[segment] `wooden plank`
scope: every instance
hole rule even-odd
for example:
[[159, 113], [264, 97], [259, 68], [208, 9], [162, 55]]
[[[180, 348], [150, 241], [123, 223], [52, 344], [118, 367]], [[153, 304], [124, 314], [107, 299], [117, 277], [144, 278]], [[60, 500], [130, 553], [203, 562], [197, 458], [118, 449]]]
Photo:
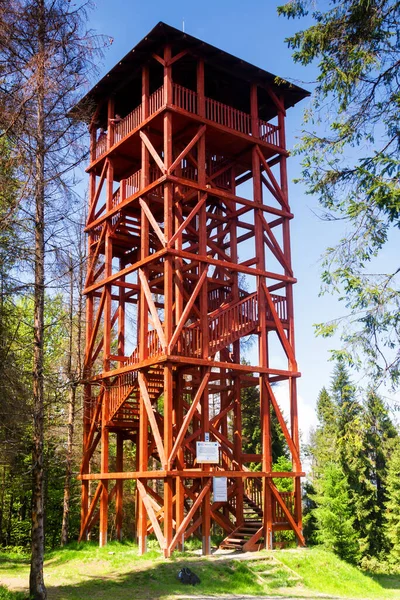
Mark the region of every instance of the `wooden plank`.
[[246, 471], [236, 471], [220, 469], [212, 471], [205, 471], [200, 468], [188, 468], [186, 469], [151, 471], [139, 471], [127, 472], [89, 473], [77, 476], [77, 479], [81, 481], [106, 479], [110, 480], [125, 479], [149, 479], [163, 479], [167, 477], [180, 477], [184, 479], [197, 479], [211, 476], [216, 476], [232, 478], [264, 477], [271, 478], [288, 478], [305, 477], [305, 472], [301, 471], [285, 472], [257, 471], [258, 472]]
[[183, 231], [202, 207], [207, 200], [208, 194], [202, 194], [200, 201], [196, 204], [192, 210], [173, 235], [168, 242], [168, 246], [171, 247], [176, 240]]
[[93, 217], [97, 204], [105, 179], [105, 177], [108, 166], [109, 161], [106, 159], [103, 166], [101, 173], [100, 180], [96, 189], [90, 208], [89, 214], [87, 220], [87, 225], [89, 225]]
[[146, 297], [147, 302], [152, 318], [154, 326], [156, 330], [162, 347], [165, 353], [167, 346], [165, 335], [157, 310], [155, 306], [149, 286], [146, 278], [141, 268], [138, 272], [142, 288]]
[[98, 309], [96, 316], [95, 322], [93, 326], [89, 342], [87, 345], [85, 355], [85, 360], [84, 362], [85, 366], [89, 365], [89, 361], [90, 361], [94, 343], [96, 339], [100, 324], [105, 301], [106, 297], [106, 288], [104, 288], [102, 292]]

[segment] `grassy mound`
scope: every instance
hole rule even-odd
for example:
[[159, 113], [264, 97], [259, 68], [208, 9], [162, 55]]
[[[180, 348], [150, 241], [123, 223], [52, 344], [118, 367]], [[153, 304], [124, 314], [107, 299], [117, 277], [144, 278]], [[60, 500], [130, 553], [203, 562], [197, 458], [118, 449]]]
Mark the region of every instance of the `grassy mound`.
[[[45, 578], [49, 600], [130, 600], [134, 598], [140, 600], [166, 600], [178, 596], [205, 595], [220, 598], [229, 594], [244, 595], [273, 595], [310, 597], [316, 592], [342, 597], [365, 598], [400, 599], [400, 576], [373, 577], [341, 561], [331, 553], [319, 549], [291, 550], [258, 553], [248, 560], [225, 557], [203, 558], [195, 554], [175, 553], [171, 560], [164, 560], [156, 549], [151, 549], [145, 556], [139, 556], [136, 545], [128, 543], [111, 543], [104, 548], [89, 544], [74, 544], [48, 554], [45, 563]], [[29, 558], [20, 555], [0, 554], [0, 583], [9, 587], [12, 593], [0, 586], [0, 600], [23, 600], [26, 596], [29, 572]], [[194, 587], [182, 584], [177, 577], [178, 571], [184, 566], [189, 566], [199, 577], [202, 582]]]

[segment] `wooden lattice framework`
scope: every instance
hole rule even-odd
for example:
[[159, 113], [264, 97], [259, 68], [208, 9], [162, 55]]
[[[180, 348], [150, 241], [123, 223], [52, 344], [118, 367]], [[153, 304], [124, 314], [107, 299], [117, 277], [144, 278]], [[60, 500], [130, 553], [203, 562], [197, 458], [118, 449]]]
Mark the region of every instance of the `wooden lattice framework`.
[[[75, 109], [77, 115], [89, 105], [92, 111], [89, 177], [88, 237], [86, 370], [83, 456], [81, 469], [82, 497], [81, 540], [98, 525], [101, 546], [107, 542], [111, 501], [114, 507], [116, 537], [123, 533], [123, 480], [135, 479], [137, 492], [137, 535], [141, 552], [145, 552], [147, 535], [154, 532], [166, 557], [190, 535], [202, 535], [204, 553], [210, 553], [210, 528], [212, 520], [226, 532], [228, 546], [238, 538], [242, 548], [272, 547], [274, 531], [291, 528], [302, 545], [300, 465], [296, 383], [299, 374], [294, 352], [293, 288], [289, 226], [292, 216], [288, 199], [285, 138], [285, 110], [307, 95], [302, 89], [283, 83], [277, 86], [274, 76], [161, 23], [97, 85]], [[243, 454], [241, 430], [241, 389], [259, 385], [262, 454]], [[271, 407], [278, 417], [292, 460], [293, 472], [272, 473], [271, 438]], [[195, 443], [207, 436], [221, 444], [219, 465], [197, 465]], [[241, 364], [240, 340], [252, 334], [258, 346], [258, 365]], [[218, 476], [228, 477], [228, 503], [212, 502], [212, 479]], [[287, 425], [275, 395], [274, 383], [283, 382], [289, 396], [290, 413]], [[124, 471], [124, 445], [128, 439], [135, 449], [136, 471]], [[294, 491], [280, 495], [272, 478], [293, 478]], [[271, 364], [279, 346], [287, 363], [286, 370]], [[115, 462], [110, 469], [109, 448], [111, 436], [116, 449]], [[250, 462], [260, 463], [260, 472], [249, 471]], [[253, 522], [245, 518], [252, 509]]]

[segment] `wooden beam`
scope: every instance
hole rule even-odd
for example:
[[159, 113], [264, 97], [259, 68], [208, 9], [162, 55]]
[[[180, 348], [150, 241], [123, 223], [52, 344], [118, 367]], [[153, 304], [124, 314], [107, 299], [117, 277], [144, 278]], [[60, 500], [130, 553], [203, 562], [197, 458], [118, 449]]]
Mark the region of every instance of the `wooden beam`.
[[169, 551], [172, 552], [174, 548], [183, 534], [194, 514], [200, 505], [204, 497], [210, 489], [211, 485], [212, 478], [210, 478], [201, 491], [198, 496], [196, 500], [192, 506], [176, 532], [169, 547]]
[[206, 125], [202, 125], [199, 130], [190, 142], [186, 146], [178, 156], [167, 170], [167, 174], [171, 174], [179, 164], [181, 161], [190, 151], [198, 141], [205, 133], [206, 129]]
[[136, 483], [141, 498], [153, 527], [154, 532], [160, 545], [161, 549], [165, 549], [165, 539], [162, 532], [158, 521], [156, 516], [152, 505], [148, 496], [145, 488], [142, 482], [138, 479]]
[[294, 520], [292, 515], [287, 507], [275, 485], [274, 485], [272, 481], [268, 481], [268, 484], [271, 490], [273, 495], [282, 509], [286, 516], [293, 530], [301, 545], [305, 547], [305, 540], [299, 528]]
[[192, 403], [187, 413], [186, 414], [181, 427], [177, 436], [172, 450], [169, 459], [168, 463], [168, 468], [170, 468], [181, 445], [190, 423], [194, 415], [203, 393], [208, 382], [210, 378], [210, 369], [208, 369], [203, 378], [198, 388]]
[[167, 173], [166, 172], [165, 166], [157, 151], [155, 149], [153, 145], [147, 135], [141, 129], [140, 134], [140, 136], [146, 147], [163, 174]]
[[146, 202], [141, 198], [139, 198], [139, 203], [143, 210], [146, 216], [153, 228], [163, 247], [167, 246], [166, 245], [166, 242], [164, 234], [158, 224], [150, 210]]
[[186, 305], [168, 346], [168, 353], [172, 353], [172, 351], [177, 341], [185, 323], [187, 320], [193, 305], [196, 299], [207, 276], [207, 268], [205, 268], [197, 283], [189, 300]]
[[138, 273], [142, 288], [146, 297], [147, 302], [152, 318], [155, 327], [162, 347], [164, 352], [166, 351], [167, 345], [162, 325], [156, 309], [148, 283], [142, 269], [139, 269]]
[[166, 468], [167, 463], [162, 440], [153, 409], [150, 398], [148, 393], [146, 383], [143, 375], [140, 371], [138, 374], [138, 379], [140, 390], [146, 410], [151, 428], [163, 468]]

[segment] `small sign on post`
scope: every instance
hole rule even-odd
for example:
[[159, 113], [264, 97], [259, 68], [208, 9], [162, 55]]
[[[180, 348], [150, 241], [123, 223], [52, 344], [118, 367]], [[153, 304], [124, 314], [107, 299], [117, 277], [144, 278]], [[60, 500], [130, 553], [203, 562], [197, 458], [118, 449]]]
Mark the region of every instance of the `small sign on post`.
[[228, 502], [227, 487], [227, 477], [213, 477], [213, 502]]
[[219, 446], [218, 442], [206, 442], [196, 442], [196, 457], [197, 463], [201, 464], [202, 463], [215, 464], [219, 463]]

